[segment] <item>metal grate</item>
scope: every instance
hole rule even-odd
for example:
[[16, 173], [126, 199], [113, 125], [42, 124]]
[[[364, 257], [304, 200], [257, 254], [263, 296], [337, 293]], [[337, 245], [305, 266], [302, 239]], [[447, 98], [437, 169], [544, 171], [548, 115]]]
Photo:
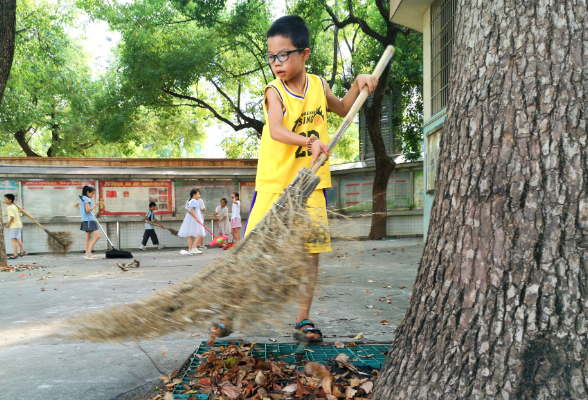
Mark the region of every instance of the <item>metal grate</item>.
[[[387, 156], [399, 155], [402, 151], [401, 140], [394, 134], [393, 115], [393, 98], [386, 96], [383, 101], [381, 113], [380, 127], [380, 131], [385, 144], [386, 152]], [[367, 160], [375, 158], [373, 147], [369, 135], [366, 124], [366, 117], [362, 110], [360, 110], [359, 119], [359, 143], [360, 147], [359, 152], [359, 156], [360, 160]], [[373, 96], [369, 95], [367, 101], [369, 106], [371, 106]]]
[[[372, 368], [378, 370], [382, 368], [385, 362], [387, 353], [392, 344], [357, 345], [353, 348], [346, 347], [338, 348], [331, 344], [313, 345], [306, 346], [299, 344], [274, 344], [256, 343], [251, 354], [263, 360], [281, 360], [289, 364], [297, 364], [299, 368], [304, 368], [305, 363], [311, 361], [326, 362], [334, 358], [341, 353], [345, 353], [350, 357], [349, 362], [354, 365]], [[193, 378], [187, 377], [189, 373], [195, 374], [201, 359], [196, 356], [206, 352], [211, 348], [202, 341], [191, 359], [190, 365], [182, 378], [182, 383], [177, 386], [173, 393], [174, 399], [199, 400], [209, 399], [208, 395], [197, 393], [187, 393], [183, 384], [189, 384]], [[226, 347], [230, 344], [240, 344], [238, 343], [216, 342], [214, 346], [221, 346]]]
[[457, 0], [436, 0], [431, 7], [431, 58], [432, 76], [431, 80], [432, 86], [432, 113], [433, 115], [445, 108], [447, 104], [449, 93], [449, 87], [448, 87], [451, 64], [454, 34], [454, 22]]

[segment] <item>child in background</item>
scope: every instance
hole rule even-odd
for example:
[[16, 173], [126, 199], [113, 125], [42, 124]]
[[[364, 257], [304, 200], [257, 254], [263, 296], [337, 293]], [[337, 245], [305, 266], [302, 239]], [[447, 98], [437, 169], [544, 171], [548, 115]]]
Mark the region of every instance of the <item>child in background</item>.
[[84, 186], [79, 201], [73, 206], [80, 210], [82, 221], [80, 230], [86, 232], [85, 245], [85, 260], [93, 260], [98, 259], [92, 253], [93, 247], [100, 238], [100, 235], [98, 231], [98, 226], [91, 213], [98, 205], [98, 203], [92, 207], [92, 199], [95, 194], [95, 188], [88, 186]]
[[[204, 237], [197, 237], [196, 240], [197, 240], [195, 245], [198, 249], [199, 250], [204, 251], [202, 250], [207, 250], [207, 246], [204, 246], [203, 241]], [[201, 221], [204, 225], [204, 219], [203, 215], [205, 211], [205, 204], [202, 198], [203, 197], [201, 197], [197, 199], [198, 205], [199, 203], [201, 213], [202, 215]], [[200, 193], [200, 189], [196, 189], [199, 191]]]
[[[9, 256], [8, 259], [15, 259], [19, 257], [18, 249], [19, 247], [21, 251], [20, 255], [21, 257], [27, 255], [27, 254], [24, 250], [23, 244], [21, 240], [22, 223], [20, 213], [16, 206], [13, 204], [16, 197], [12, 194], [6, 194], [4, 197], [4, 202], [7, 206], [7, 212], [9, 220], [5, 227], [10, 230], [10, 237], [13, 250], [13, 256]], [[1, 212], [0, 215], [1, 218]]]
[[144, 250], [149, 238], [151, 238], [153, 245], [157, 245], [159, 250], [164, 248], [164, 246], [159, 244], [159, 241], [155, 231], [153, 222], [157, 222], [163, 227], [159, 220], [155, 218], [154, 212], [156, 209], [156, 202], [149, 202], [149, 210], [144, 217], [145, 223], [145, 229], [143, 238], [142, 243], [139, 247], [139, 249]]
[[241, 223], [240, 210], [240, 206], [239, 193], [233, 192], [231, 196], [233, 204], [232, 206], [231, 221], [231, 233], [233, 237], [233, 242], [238, 244], [240, 240], [240, 228], [242, 227]]
[[178, 233], [178, 236], [188, 238], [189, 251], [181, 250], [179, 254], [188, 255], [200, 254], [203, 252], [196, 247], [196, 239], [205, 237], [204, 227], [200, 224], [203, 220], [200, 205], [197, 200], [200, 198], [200, 189], [192, 189], [190, 192], [190, 197], [185, 204], [186, 214], [183, 222]]
[[221, 198], [220, 202], [220, 206], [216, 206], [216, 211], [214, 215], [219, 218], [219, 230], [220, 228], [219, 236], [226, 235], [228, 236], [231, 232], [231, 228], [229, 220], [229, 214], [227, 204], [228, 203], [226, 198]]

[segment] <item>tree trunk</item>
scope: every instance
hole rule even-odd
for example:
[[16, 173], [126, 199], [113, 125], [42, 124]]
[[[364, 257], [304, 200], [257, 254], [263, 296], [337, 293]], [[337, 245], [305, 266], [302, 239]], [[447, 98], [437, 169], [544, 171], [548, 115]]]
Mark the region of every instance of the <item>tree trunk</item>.
[[476, 2], [458, 1], [448, 112], [443, 129], [437, 184], [428, 237], [407, 314], [397, 330], [395, 340], [376, 384], [376, 399], [587, 399], [588, 237], [588, 150], [586, 125], [588, 97], [588, 8], [585, 0], [494, 1]]
[[16, 0], [0, 0], [0, 105], [2, 102], [4, 93], [11, 69], [14, 54], [15, 44], [16, 10]]
[[381, 111], [387, 83], [390, 72], [390, 63], [383, 72], [380, 78], [376, 89], [374, 92], [371, 106], [364, 105], [363, 109], [365, 114], [366, 122], [366, 126], [374, 151], [376, 166], [375, 176], [373, 184], [372, 203], [372, 220], [371, 227], [368, 239], [375, 240], [386, 237], [387, 203], [386, 198], [388, 181], [390, 176], [396, 165], [393, 161], [387, 154], [385, 144], [381, 134]]
[[17, 142], [27, 157], [41, 157], [31, 149], [26, 138], [26, 134], [31, 130], [30, 126], [29, 129], [16, 131], [14, 134], [14, 136]]

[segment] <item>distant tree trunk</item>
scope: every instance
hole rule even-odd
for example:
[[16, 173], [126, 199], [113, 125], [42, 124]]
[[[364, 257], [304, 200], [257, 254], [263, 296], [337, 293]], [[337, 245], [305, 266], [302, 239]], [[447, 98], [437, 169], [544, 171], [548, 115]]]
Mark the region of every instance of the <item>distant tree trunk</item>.
[[585, 0], [495, 1], [458, 1], [448, 111], [443, 130], [437, 184], [428, 237], [407, 313], [397, 330], [394, 343], [376, 383], [376, 399], [586, 399], [588, 370], [588, 136], [587, 132], [588, 76], [588, 8]]
[[34, 152], [30, 147], [26, 138], [26, 134], [30, 132], [31, 128], [31, 127], [27, 128], [29, 129], [16, 131], [14, 134], [15, 139], [27, 157], [41, 157], [41, 156]]
[[[16, 10], [16, 0], [0, 0], [0, 105], [2, 102], [4, 93], [10, 73], [14, 54], [15, 44]], [[0, 213], [0, 266], [7, 266], [7, 258], [4, 237], [4, 230], [1, 210]]]
[[383, 138], [381, 134], [381, 111], [388, 79], [390, 72], [390, 63], [383, 72], [379, 80], [377, 88], [374, 92], [371, 106], [365, 104], [363, 108], [365, 114], [366, 124], [372, 146], [374, 150], [376, 169], [372, 190], [372, 218], [371, 227], [368, 239], [375, 240], [386, 237], [387, 203], [387, 187], [389, 178], [396, 165], [394, 161], [388, 156]]
[[2, 102], [4, 93], [11, 69], [14, 54], [15, 44], [16, 10], [16, 0], [0, 0], [0, 105]]

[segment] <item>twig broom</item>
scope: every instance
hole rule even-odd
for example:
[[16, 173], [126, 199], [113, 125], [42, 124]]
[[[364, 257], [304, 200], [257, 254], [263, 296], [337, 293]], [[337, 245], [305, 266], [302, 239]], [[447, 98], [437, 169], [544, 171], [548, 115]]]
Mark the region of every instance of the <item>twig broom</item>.
[[69, 250], [73, 242], [72, 233], [68, 231], [64, 231], [52, 232], [47, 229], [43, 226], [34, 218], [24, 210], [15, 204], [14, 204], [20, 212], [36, 223], [48, 236], [47, 241], [49, 247], [53, 252], [62, 253], [67, 253]]
[[[306, 283], [307, 274], [303, 273], [308, 266], [308, 259], [304, 242], [320, 239], [321, 228], [309, 215], [306, 208], [307, 199], [319, 183], [319, 178], [314, 175], [327, 158], [323, 153], [310, 170], [303, 168], [292, 183], [280, 197], [278, 201], [244, 240], [224, 257], [219, 257], [197, 274], [187, 280], [141, 300], [100, 312], [84, 314], [77, 318], [66, 322], [65, 336], [72, 339], [85, 339], [95, 341], [118, 341], [153, 337], [167, 334], [179, 329], [187, 329], [196, 324], [210, 323], [231, 315], [235, 329], [244, 327], [252, 328], [261, 323], [272, 323], [286, 306], [297, 301], [300, 294], [300, 285]], [[351, 123], [368, 96], [367, 86], [361, 93], [328, 145], [329, 150], [333, 149]], [[388, 46], [373, 73], [379, 77], [393, 55], [394, 48]], [[308, 232], [314, 232], [310, 238]]]

